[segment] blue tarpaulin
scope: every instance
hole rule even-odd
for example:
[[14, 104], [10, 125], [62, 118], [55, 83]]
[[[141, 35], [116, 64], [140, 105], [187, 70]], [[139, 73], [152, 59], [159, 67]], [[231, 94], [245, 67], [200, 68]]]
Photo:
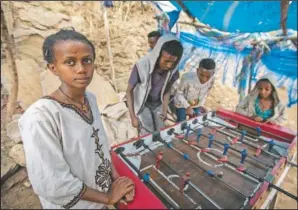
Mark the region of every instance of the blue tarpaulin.
[[[244, 58], [250, 54], [251, 50], [250, 40], [268, 40], [273, 39], [281, 35], [280, 24], [280, 16], [281, 10], [279, 1], [223, 1], [182, 1], [186, 8], [190, 11], [191, 15], [195, 16], [199, 21], [212, 27], [212, 31], [202, 33], [202, 30], [192, 31], [180, 31], [179, 35], [180, 39], [184, 46], [185, 50], [180, 66], [181, 71], [185, 67], [186, 63], [191, 63], [195, 66], [198, 61], [205, 56], [211, 57], [217, 61], [220, 65], [221, 70], [224, 72], [222, 82], [237, 86], [236, 77], [242, 69]], [[253, 83], [261, 75], [268, 72], [274, 73], [277, 77], [279, 86], [284, 86], [288, 88], [288, 107], [297, 103], [297, 48], [289, 41], [286, 42], [269, 44], [270, 52], [262, 56], [260, 62], [254, 65], [253, 78]], [[176, 17], [182, 9], [176, 1], [161, 2], [160, 0], [153, 3], [162, 11], [167, 13], [172, 27], [178, 18]], [[288, 36], [297, 34], [297, 2], [292, 1], [289, 7], [287, 24], [288, 32]], [[236, 43], [244, 47], [240, 50], [236, 48]]]
[[[280, 1], [183, 1], [183, 3], [195, 17], [203, 23], [208, 24], [212, 27], [222, 31], [237, 32], [267, 32], [280, 29]], [[288, 14], [287, 27], [294, 30], [297, 30], [297, 1], [292, 1], [289, 7]], [[181, 8], [176, 1], [170, 1], [179, 11]], [[229, 20], [228, 26], [225, 24], [225, 20]]]

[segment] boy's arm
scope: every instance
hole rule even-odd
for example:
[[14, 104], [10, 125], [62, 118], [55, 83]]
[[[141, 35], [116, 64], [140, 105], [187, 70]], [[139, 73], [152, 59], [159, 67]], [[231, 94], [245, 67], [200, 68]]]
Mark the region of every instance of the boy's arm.
[[175, 82], [179, 79], [179, 72], [177, 72], [179, 71], [175, 72], [171, 79], [168, 83], [166, 87], [165, 92], [163, 98], [162, 111], [163, 109], [162, 113], [163, 112], [162, 114], [164, 118], [167, 116], [167, 112], [170, 99], [172, 87]]
[[162, 107], [163, 113], [162, 113], [165, 118], [167, 116], [168, 106], [169, 104], [171, 91], [167, 91], [164, 95], [163, 98], [163, 102]]
[[140, 79], [138, 73], [138, 71], [136, 65], [134, 66], [129, 79], [127, 88], [126, 92], [127, 104], [129, 111], [133, 127], [137, 128], [138, 126], [138, 120], [135, 113], [134, 108], [134, 97], [133, 92], [135, 87], [139, 82], [140, 84]]
[[184, 92], [187, 86], [187, 84], [186, 80], [184, 76], [182, 76], [181, 79], [180, 83], [177, 89], [176, 96], [175, 94], [175, 99], [179, 102], [180, 102], [183, 107], [183, 108], [187, 109], [190, 105], [186, 99], [184, 95]]

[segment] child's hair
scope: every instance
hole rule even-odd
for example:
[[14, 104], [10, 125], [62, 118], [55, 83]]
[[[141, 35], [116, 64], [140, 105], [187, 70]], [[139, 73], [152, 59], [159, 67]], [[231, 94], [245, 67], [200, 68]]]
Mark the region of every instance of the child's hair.
[[51, 35], [46, 38], [43, 44], [42, 50], [43, 52], [44, 60], [48, 63], [52, 63], [54, 59], [54, 53], [53, 48], [54, 50], [54, 45], [60, 41], [64, 41], [69, 40], [78, 41], [86, 44], [90, 46], [92, 49], [94, 59], [96, 55], [94, 45], [82, 34], [76, 31], [72, 28], [73, 29], [62, 29], [56, 33]]
[[148, 38], [157, 37], [157, 38], [161, 37], [161, 33], [158, 31], [153, 31], [148, 34]]
[[177, 56], [179, 61], [182, 56], [183, 52], [183, 48], [182, 44], [178, 41], [177, 40], [173, 40], [165, 43], [164, 43], [161, 49], [160, 53], [162, 53], [162, 51], [166, 51], [168, 53], [173, 56]]
[[199, 64], [199, 68], [203, 68], [207, 70], [214, 70], [216, 66], [215, 61], [213, 59], [207, 58], [205, 58], [201, 60]]

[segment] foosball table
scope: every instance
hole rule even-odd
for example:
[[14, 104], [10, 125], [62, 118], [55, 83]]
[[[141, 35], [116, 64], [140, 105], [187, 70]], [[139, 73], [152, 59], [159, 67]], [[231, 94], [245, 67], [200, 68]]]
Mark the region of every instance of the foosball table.
[[111, 156], [116, 169], [121, 176], [129, 176], [135, 183], [135, 199], [126, 205], [121, 205], [117, 208], [126, 209], [178, 209], [182, 208], [193, 209], [260, 209], [268, 199], [271, 190], [279, 191], [296, 200], [296, 196], [277, 186], [286, 166], [298, 167], [291, 161], [296, 155], [297, 134], [290, 130], [276, 125], [258, 123], [236, 113], [223, 109], [203, 114], [153, 133], [138, 137], [112, 147]]

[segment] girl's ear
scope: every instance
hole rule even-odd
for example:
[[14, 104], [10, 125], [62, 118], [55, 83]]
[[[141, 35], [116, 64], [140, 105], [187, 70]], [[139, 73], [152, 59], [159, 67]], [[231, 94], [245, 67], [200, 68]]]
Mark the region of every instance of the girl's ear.
[[50, 63], [51, 64], [47, 64], [48, 69], [55, 75], [58, 76], [59, 74], [54, 64]]

